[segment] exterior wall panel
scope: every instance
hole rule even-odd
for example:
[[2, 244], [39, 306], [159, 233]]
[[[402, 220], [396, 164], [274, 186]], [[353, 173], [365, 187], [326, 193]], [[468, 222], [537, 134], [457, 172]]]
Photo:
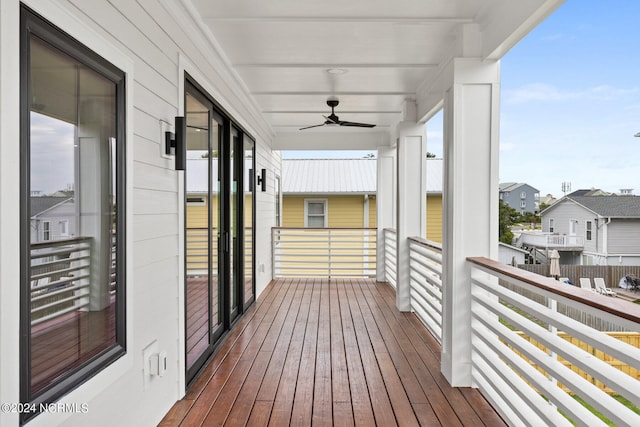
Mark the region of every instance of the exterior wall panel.
[[[174, 170], [173, 159], [163, 155], [163, 131], [174, 124], [174, 117], [181, 114], [183, 75], [180, 65], [182, 59], [189, 64], [185, 71], [204, 77], [198, 80], [234, 118], [256, 138], [257, 169], [267, 168], [267, 190], [257, 193], [256, 290], [260, 292], [270, 281], [270, 228], [274, 225], [273, 194], [273, 174], [280, 174], [280, 155], [270, 150], [271, 133], [222, 60], [207, 41], [181, 3], [162, 0], [135, 2], [121, 0], [69, 1], [45, 0], [25, 0], [26, 5], [127, 73], [127, 121], [128, 185], [127, 320], [127, 354], [62, 398], [62, 402], [87, 403], [91, 410], [81, 414], [60, 413], [39, 415], [28, 423], [33, 427], [63, 424], [71, 426], [103, 425], [106, 419], [112, 425], [155, 425], [184, 392], [183, 318], [182, 251], [183, 174]], [[19, 0], [2, 1], [2, 36], [0, 40], [0, 61], [3, 79], [18, 75], [19, 53], [17, 48]], [[0, 351], [3, 366], [15, 368], [18, 355], [18, 320], [16, 293], [3, 292], [0, 307], [3, 317]], [[152, 344], [167, 352], [168, 369], [165, 377], [142, 380], [142, 350]], [[13, 214], [18, 205], [17, 192], [0, 191], [2, 227], [19, 230], [18, 216]], [[0, 400], [4, 402], [18, 402], [17, 375], [7, 375], [3, 367]], [[18, 132], [17, 120], [7, 120], [8, 109], [2, 108], [2, 147], [6, 136]], [[16, 414], [0, 414], [0, 425], [16, 427], [18, 420]], [[7, 251], [2, 251], [2, 282], [19, 273], [6, 269]], [[18, 235], [2, 232], [3, 248], [17, 245]], [[17, 152], [2, 148], [3, 162], [18, 164]], [[0, 182], [17, 182], [3, 166]], [[12, 98], [3, 90], [3, 101]], [[4, 123], [14, 123], [12, 132]], [[10, 74], [5, 72], [8, 67], [16, 67]], [[13, 108], [17, 109], [17, 89]], [[7, 198], [16, 195], [16, 201]]]

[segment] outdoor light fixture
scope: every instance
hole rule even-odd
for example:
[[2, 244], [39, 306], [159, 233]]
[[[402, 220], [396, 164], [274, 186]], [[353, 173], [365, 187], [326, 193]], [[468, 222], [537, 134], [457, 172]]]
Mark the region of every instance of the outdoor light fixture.
[[261, 170], [260, 175], [257, 176], [257, 185], [261, 187], [261, 191], [264, 192], [266, 192], [266, 169], [264, 168], [262, 169]]
[[186, 162], [186, 121], [184, 117], [178, 116], [175, 119], [175, 133], [169, 132], [165, 132], [165, 153], [168, 155], [175, 155], [175, 170], [185, 170]]

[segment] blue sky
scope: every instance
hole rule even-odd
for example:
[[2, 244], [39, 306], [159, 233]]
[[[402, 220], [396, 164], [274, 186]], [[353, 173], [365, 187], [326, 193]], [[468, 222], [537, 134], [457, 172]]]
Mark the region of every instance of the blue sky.
[[[635, 194], [640, 194], [640, 138], [632, 137], [640, 128], [640, 0], [568, 0], [560, 8], [502, 58], [501, 68], [500, 167], [500, 181], [525, 182], [539, 189], [542, 195], [562, 196], [561, 185], [563, 181], [571, 182], [573, 190], [594, 187], [617, 193], [621, 188], [633, 188]], [[442, 115], [438, 114], [427, 125], [427, 149], [440, 157], [442, 153]], [[292, 153], [284, 157], [310, 156], [312, 152]], [[359, 156], [357, 152], [341, 152], [337, 156]]]

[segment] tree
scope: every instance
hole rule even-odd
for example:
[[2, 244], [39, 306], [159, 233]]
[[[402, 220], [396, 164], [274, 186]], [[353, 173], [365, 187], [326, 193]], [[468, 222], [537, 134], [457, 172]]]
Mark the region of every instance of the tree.
[[508, 244], [512, 244], [514, 236], [510, 228], [514, 222], [514, 218], [518, 217], [518, 214], [515, 209], [506, 204], [503, 200], [499, 199], [499, 241]]
[[428, 158], [434, 158], [437, 156], [434, 153], [428, 152], [426, 154], [427, 159]]

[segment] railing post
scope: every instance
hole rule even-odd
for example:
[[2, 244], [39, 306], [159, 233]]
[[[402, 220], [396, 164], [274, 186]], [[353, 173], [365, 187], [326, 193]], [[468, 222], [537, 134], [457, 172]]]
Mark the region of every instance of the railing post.
[[278, 277], [276, 269], [276, 236], [277, 230], [276, 228], [272, 228], [271, 239], [272, 237], [272, 243], [271, 247], [272, 251], [272, 255], [271, 260], [272, 264], [271, 268], [272, 274], [272, 279]]
[[396, 185], [395, 158], [396, 154], [395, 149], [388, 147], [378, 147], [377, 165], [376, 214], [377, 234], [376, 267], [376, 277], [377, 281], [390, 281], [386, 274], [386, 244], [385, 240], [387, 228], [395, 228], [396, 202]]
[[466, 257], [478, 255], [496, 259], [498, 250], [498, 205], [499, 121], [499, 62], [472, 58], [454, 58], [443, 72], [450, 76], [452, 84], [446, 90], [444, 96], [444, 129], [443, 260], [443, 317], [441, 365], [443, 374], [451, 385], [464, 387], [473, 386], [472, 372], [471, 284], [471, 269], [466, 262]]
[[328, 228], [328, 276], [330, 280], [332, 276], [332, 230]]
[[397, 125], [398, 138], [397, 149], [397, 220], [396, 253], [397, 257], [396, 282], [396, 306], [401, 311], [411, 311], [409, 236], [425, 236], [426, 185], [425, 180], [426, 149], [425, 142], [426, 137], [424, 124], [417, 122], [415, 101], [405, 100], [403, 107], [404, 121]]

